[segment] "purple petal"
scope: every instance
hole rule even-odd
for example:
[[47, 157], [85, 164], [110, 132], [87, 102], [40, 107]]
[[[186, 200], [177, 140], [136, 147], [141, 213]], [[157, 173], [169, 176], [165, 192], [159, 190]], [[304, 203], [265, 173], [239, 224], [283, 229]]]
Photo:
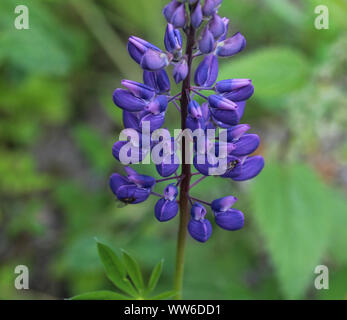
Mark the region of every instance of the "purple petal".
[[238, 111], [232, 110], [223, 110], [212, 108], [210, 110], [213, 117], [215, 119], [218, 121], [219, 121], [224, 124], [231, 125], [237, 125], [240, 119]]
[[226, 230], [235, 231], [240, 229], [243, 228], [244, 224], [244, 216], [242, 212], [238, 210], [234, 209], [229, 209], [229, 210], [222, 212], [215, 212], [215, 220], [217, 225]]
[[202, 9], [200, 2], [201, 1], [199, 1], [196, 7], [192, 13], [191, 16], [191, 22], [192, 26], [196, 29], [199, 28], [203, 20], [203, 16]]
[[192, 218], [189, 222], [188, 226], [188, 230], [191, 236], [196, 240], [200, 242], [206, 242], [210, 237], [212, 233], [212, 226], [210, 222], [206, 219], [202, 221], [197, 221], [193, 219]]
[[158, 94], [162, 94], [167, 92], [170, 91], [170, 81], [166, 71], [164, 70], [160, 70], [152, 72], [150, 71], [145, 70], [143, 74], [143, 79], [145, 84], [155, 89]]
[[161, 199], [156, 203], [155, 208], [155, 217], [156, 217], [158, 221], [163, 222], [168, 221], [172, 219], [177, 215], [178, 211], [178, 205], [176, 201], [177, 200], [171, 201], [163, 199]]
[[[163, 177], [168, 177], [174, 174], [178, 169], [180, 165], [179, 164], [177, 157], [178, 156], [174, 154], [166, 156], [169, 158], [164, 158], [164, 159], [164, 161], [160, 164], [156, 165], [157, 172]], [[165, 160], [165, 159], [169, 159], [167, 160]]]
[[233, 143], [235, 145], [235, 149], [232, 151], [232, 155], [239, 156], [243, 156], [248, 155], [254, 152], [258, 147], [260, 143], [260, 139], [258, 135], [254, 134], [244, 134], [241, 138]]
[[240, 89], [249, 85], [252, 83], [250, 79], [227, 79], [229, 80], [224, 80], [217, 82], [215, 88], [217, 93], [228, 93], [234, 90]]
[[146, 100], [150, 100], [154, 97], [155, 93], [155, 90], [152, 88], [144, 84], [129, 80], [122, 80], [122, 85], [128, 89], [132, 94], [139, 98]]
[[247, 86], [239, 89], [234, 90], [226, 94], [225, 95], [226, 98], [233, 101], [243, 101], [248, 99], [253, 95], [254, 91], [254, 86], [251, 84]]
[[236, 33], [235, 35], [230, 38], [227, 39], [217, 45], [216, 54], [221, 57], [229, 57], [234, 55], [241, 51], [245, 48], [246, 44], [246, 40], [242, 34], [240, 33]]
[[244, 163], [242, 165], [242, 174], [237, 177], [233, 178], [233, 180], [238, 181], [243, 181], [251, 179], [258, 175], [262, 170], [264, 166], [264, 160], [262, 156], [254, 156], [246, 159]]
[[165, 68], [169, 63], [169, 59], [167, 55], [167, 54], [151, 49], [148, 49], [143, 56], [141, 60], [141, 67], [145, 70], [152, 71], [156, 71]]
[[127, 172], [128, 176], [128, 180], [135, 184], [136, 184], [137, 187], [144, 188], [151, 188], [155, 185], [156, 181], [153, 177], [147, 175], [143, 175], [138, 173], [133, 169], [130, 167], [125, 167], [125, 171]]
[[170, 22], [173, 15], [176, 10], [180, 5], [180, 3], [178, 1], [174, 0], [172, 0], [169, 4], [165, 6], [163, 10], [163, 14], [167, 21], [168, 22]]
[[227, 132], [227, 141], [230, 142], [234, 140], [237, 140], [250, 129], [250, 126], [247, 124], [240, 124], [228, 129]]
[[166, 29], [164, 41], [165, 46], [167, 50], [168, 51], [172, 53], [179, 51], [182, 49], [182, 38], [179, 30], [174, 28], [172, 24], [168, 24]]
[[136, 187], [136, 185], [132, 185], [128, 186], [127, 185], [123, 185], [117, 190], [117, 194], [116, 195], [119, 200], [125, 203], [130, 204], [137, 204], [143, 202], [148, 199], [148, 198], [150, 194], [150, 189], [140, 188]]
[[186, 22], [186, 13], [185, 4], [180, 4], [179, 6], [174, 12], [171, 18], [171, 21], [170, 21], [175, 28], [182, 28], [185, 26]]
[[173, 76], [177, 85], [179, 83], [184, 80], [185, 80], [188, 74], [188, 65], [186, 59], [183, 59], [175, 65], [173, 72]]
[[172, 201], [177, 198], [178, 192], [177, 188], [174, 183], [172, 183], [165, 187], [164, 192], [164, 196], [165, 200], [169, 200]]
[[150, 122], [150, 132], [152, 132], [162, 127], [165, 121], [165, 113], [155, 114], [157, 115], [150, 113], [146, 113], [141, 119], [139, 125], [140, 129], [142, 130], [144, 120]]
[[237, 104], [230, 100], [220, 95], [210, 95], [208, 99], [208, 101], [211, 107], [214, 108], [222, 110], [230, 110], [234, 111], [237, 110]]
[[194, 81], [197, 86], [208, 87], [212, 86], [215, 82], [217, 80], [219, 68], [218, 61], [217, 57], [212, 54], [207, 56], [206, 56], [196, 69]]
[[215, 200], [211, 203], [211, 207], [213, 211], [221, 212], [229, 209], [236, 203], [238, 199], [236, 197], [232, 196], [229, 196], [221, 198]]
[[212, 53], [210, 52], [214, 51], [215, 45], [215, 40], [213, 34], [209, 31], [208, 27], [205, 27], [202, 33], [201, 40], [200, 38], [199, 45], [199, 49], [202, 53], [207, 54]]
[[132, 112], [138, 111], [142, 111], [146, 105], [144, 100], [141, 99], [134, 96], [133, 94], [126, 90], [122, 89], [116, 89], [113, 94], [113, 100], [116, 105], [124, 110], [126, 110]]
[[152, 113], [152, 114], [158, 114], [166, 111], [168, 105], [168, 101], [167, 96], [163, 95], [159, 95], [161, 96], [157, 96], [156, 99], [152, 100], [145, 108], [145, 110]]
[[123, 124], [125, 128], [132, 128], [138, 131], [140, 130], [139, 125], [139, 120], [136, 114], [125, 110], [123, 112]]
[[221, 36], [225, 33], [225, 29], [226, 27], [222, 18], [216, 14], [214, 14], [213, 19], [208, 23], [209, 30], [213, 35], [215, 38], [219, 38]]

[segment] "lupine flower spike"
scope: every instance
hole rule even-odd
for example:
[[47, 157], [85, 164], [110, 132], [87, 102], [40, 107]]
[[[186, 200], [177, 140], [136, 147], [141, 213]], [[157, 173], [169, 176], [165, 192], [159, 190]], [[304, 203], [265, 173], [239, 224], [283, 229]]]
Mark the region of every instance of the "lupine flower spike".
[[[234, 231], [243, 228], [245, 219], [243, 213], [234, 207], [238, 199], [232, 195], [226, 195], [214, 200], [195, 198], [192, 194], [195, 185], [213, 175], [217, 175], [227, 180], [244, 181], [256, 177], [264, 167], [264, 160], [262, 156], [253, 154], [260, 145], [259, 135], [249, 133], [250, 125], [241, 123], [247, 101], [254, 93], [254, 87], [251, 79], [218, 79], [219, 71], [219, 58], [231, 57], [245, 49], [247, 39], [239, 32], [229, 33], [229, 19], [220, 16], [218, 11], [223, 0], [171, 0], [162, 11], [166, 22], [166, 27], [163, 33], [164, 45], [162, 49], [136, 36], [130, 36], [127, 47], [130, 56], [143, 70], [143, 83], [125, 79], [121, 83], [123, 88], [116, 89], [113, 94], [113, 102], [122, 109], [124, 127], [136, 134], [136, 139], [125, 138], [115, 143], [112, 150], [113, 156], [119, 161], [128, 160], [124, 175], [115, 172], [110, 178], [110, 188], [117, 199], [126, 204], [132, 205], [144, 202], [151, 196], [157, 197], [154, 212], [155, 218], [161, 222], [172, 221], [180, 211], [181, 218], [180, 228], [184, 227], [194, 240], [205, 243], [212, 235], [212, 223], [225, 230]], [[193, 140], [193, 165], [185, 163], [179, 165], [181, 151], [176, 146], [177, 141], [173, 138], [164, 141], [153, 138], [152, 133], [164, 126], [168, 107], [177, 108], [182, 118], [182, 129], [199, 130], [200, 134], [205, 135], [200, 142]], [[155, 162], [158, 179], [140, 173], [131, 166], [141, 163], [157, 148], [161, 162]], [[169, 67], [175, 84], [183, 83], [179, 94], [172, 93], [171, 83], [167, 71]], [[208, 129], [221, 129], [218, 137], [206, 138]], [[216, 170], [223, 161], [227, 164], [225, 170], [219, 174]], [[199, 96], [204, 99], [204, 103], [198, 103], [194, 98]], [[154, 192], [165, 181], [165, 187], [160, 189], [162, 193]], [[192, 68], [193, 60], [198, 60], [195, 72]], [[197, 176], [195, 182], [190, 182], [193, 176]], [[179, 232], [184, 237], [186, 232]]]

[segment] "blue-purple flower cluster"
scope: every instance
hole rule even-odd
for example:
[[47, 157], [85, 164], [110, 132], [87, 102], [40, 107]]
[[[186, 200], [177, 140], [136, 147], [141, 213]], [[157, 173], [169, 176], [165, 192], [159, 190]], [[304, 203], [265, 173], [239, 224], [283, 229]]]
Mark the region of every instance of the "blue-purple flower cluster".
[[[178, 102], [181, 94], [172, 97], [169, 77], [165, 69], [169, 66], [173, 65], [173, 79], [177, 84], [185, 80], [190, 73], [189, 59], [203, 57], [194, 74], [195, 86], [191, 85], [189, 91], [188, 115], [186, 119], [186, 127], [192, 130], [199, 129], [204, 130], [222, 128], [227, 130], [227, 170], [220, 177], [241, 181], [249, 180], [258, 175], [264, 166], [264, 159], [260, 156], [249, 156], [258, 148], [260, 141], [258, 135], [247, 133], [251, 127], [246, 124], [239, 124], [245, 109], [246, 101], [254, 94], [254, 88], [250, 79], [232, 79], [217, 81], [219, 69], [218, 57], [231, 57], [244, 49], [246, 45], [245, 37], [240, 32], [228, 37], [229, 19], [218, 16], [218, 10], [223, 0], [173, 0], [162, 10], [167, 22], [164, 40], [165, 51], [142, 39], [134, 36], [129, 37], [127, 48], [131, 58], [143, 68], [143, 83], [127, 80], [122, 80], [123, 89], [116, 89], [113, 95], [113, 102], [123, 110], [123, 127], [134, 129], [139, 135], [139, 139], [128, 152], [129, 157], [133, 158], [130, 164], [140, 163], [157, 143], [151, 141], [149, 146], [144, 146], [141, 139], [144, 123], [150, 123], [150, 133], [163, 126], [168, 105], [172, 103], [179, 110]], [[158, 180], [152, 177], [139, 174], [129, 166], [125, 168], [127, 176], [113, 174], [110, 179], [110, 185], [113, 192], [120, 201], [129, 204], [136, 204], [144, 201], [152, 194], [160, 197], [155, 206], [155, 217], [160, 221], [169, 221], [177, 215], [179, 208], [176, 198], [183, 176], [176, 173], [180, 166], [173, 161], [156, 165], [157, 171], [162, 178]], [[189, 195], [192, 206], [188, 231], [193, 238], [201, 242], [207, 241], [212, 233], [211, 223], [206, 218], [207, 211], [203, 204], [210, 205], [217, 225], [226, 230], [238, 230], [244, 226], [244, 216], [242, 212], [232, 208], [237, 199], [230, 195], [210, 202], [197, 200]], [[194, 48], [191, 58], [183, 51], [182, 29], [187, 35], [190, 28], [194, 28], [195, 40]], [[193, 175], [209, 176], [209, 170], [219, 164], [208, 159], [202, 164], [196, 162], [198, 151], [195, 148], [194, 166], [197, 171]], [[166, 186], [162, 194], [154, 193], [153, 188], [156, 183], [170, 180], [176, 178], [176, 182]], [[119, 160], [121, 148], [129, 141], [117, 141], [113, 148], [113, 156]], [[174, 148], [165, 156], [172, 160], [177, 156]], [[193, 98], [199, 96], [207, 100], [201, 105]], [[200, 92], [204, 90], [213, 92], [210, 96], [205, 96]], [[217, 146], [221, 143], [217, 137], [212, 143]], [[207, 141], [205, 146], [211, 145], [211, 141]]]

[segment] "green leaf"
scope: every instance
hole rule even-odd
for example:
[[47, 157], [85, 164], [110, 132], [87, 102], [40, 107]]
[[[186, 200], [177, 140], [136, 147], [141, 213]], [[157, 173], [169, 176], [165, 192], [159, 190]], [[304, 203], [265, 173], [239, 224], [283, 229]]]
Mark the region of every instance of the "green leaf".
[[132, 281], [139, 292], [141, 295], [143, 292], [144, 288], [144, 284], [143, 279], [140, 268], [136, 260], [129, 254], [125, 251], [123, 249], [123, 260], [125, 264], [126, 268], [127, 271]]
[[314, 288], [313, 280], [315, 267], [320, 264], [322, 257], [328, 246], [331, 234], [333, 218], [331, 213], [334, 208], [334, 199], [329, 196], [331, 192], [321, 181], [314, 171], [310, 168], [301, 164], [291, 165], [280, 165], [268, 162], [264, 170], [255, 180], [251, 190], [251, 197], [254, 210], [254, 218], [265, 240], [266, 248], [270, 254], [281, 289], [286, 298], [302, 298], [308, 288]]
[[173, 290], [171, 291], [164, 292], [158, 295], [154, 296], [148, 299], [151, 300], [166, 300], [174, 297], [177, 293], [177, 292]]
[[163, 267], [164, 260], [162, 259], [154, 268], [151, 274], [148, 284], [146, 292], [146, 294], [148, 294], [154, 290], [160, 277]]
[[248, 78], [252, 79], [255, 89], [255, 98], [263, 100], [270, 106], [281, 107], [281, 105], [270, 103], [274, 99], [283, 99], [283, 96], [299, 88], [307, 82], [309, 71], [309, 65], [306, 58], [298, 51], [294, 49], [286, 47], [269, 47], [260, 49], [229, 63], [223, 64], [220, 71], [219, 80], [234, 78]]
[[99, 242], [97, 244], [99, 256], [105, 268], [107, 276], [114, 284], [117, 287], [123, 291], [135, 297], [139, 297], [136, 291], [133, 287], [130, 282], [126, 277], [126, 271], [122, 262], [120, 258], [107, 246]]
[[131, 300], [131, 298], [115, 292], [109, 291], [94, 291], [96, 292], [92, 292], [86, 293], [72, 297], [70, 300]]

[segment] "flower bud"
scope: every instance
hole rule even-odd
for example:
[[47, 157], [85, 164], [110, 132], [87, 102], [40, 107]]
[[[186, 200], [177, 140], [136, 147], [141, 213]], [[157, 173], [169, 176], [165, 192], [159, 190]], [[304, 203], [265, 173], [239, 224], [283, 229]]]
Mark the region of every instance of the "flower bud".
[[238, 199], [236, 197], [232, 196], [228, 196], [226, 197], [220, 198], [215, 200], [211, 203], [211, 207], [213, 211], [220, 212], [225, 211], [229, 209], [236, 203]]
[[225, 31], [221, 37], [220, 37], [218, 41], [220, 42], [225, 40], [228, 34], [230, 20], [228, 18], [224, 17], [222, 19], [225, 26]]
[[171, 19], [170, 23], [176, 28], [182, 28], [185, 26], [186, 22], [187, 19], [186, 14], [185, 4], [180, 4], [174, 12], [171, 18]]
[[131, 112], [142, 111], [146, 105], [146, 102], [143, 100], [134, 96], [133, 94], [126, 90], [122, 89], [116, 89], [113, 94], [113, 100], [115, 104], [119, 107], [123, 109]]
[[191, 116], [196, 119], [198, 119], [202, 118], [202, 111], [200, 106], [198, 102], [194, 100], [191, 100], [188, 105], [188, 111]]
[[178, 194], [178, 191], [176, 186], [174, 185], [176, 184], [169, 184], [164, 190], [164, 196], [165, 200], [169, 200], [171, 201], [175, 200]]
[[168, 23], [172, 22], [171, 21], [171, 19], [175, 11], [180, 5], [180, 3], [176, 0], [172, 0], [169, 4], [165, 6], [163, 10], [163, 14], [165, 17]]
[[174, 53], [181, 50], [182, 48], [182, 38], [179, 30], [174, 28], [172, 24], [169, 23], [167, 26], [165, 34], [164, 43], [167, 51]]
[[156, 165], [157, 172], [163, 177], [168, 177], [174, 174], [179, 168], [179, 160], [176, 154], [174, 152], [173, 154], [164, 156], [163, 160], [160, 164]]
[[153, 71], [153, 72], [145, 70], [143, 74], [143, 80], [146, 85], [151, 87], [154, 88], [157, 94], [162, 94], [167, 92], [170, 91], [171, 86], [170, 85], [170, 81], [166, 71], [164, 70]]
[[158, 221], [163, 222], [168, 221], [172, 219], [177, 215], [178, 211], [178, 205], [176, 201], [171, 201], [163, 199], [159, 199], [155, 206], [155, 217], [156, 217]]
[[141, 98], [145, 100], [150, 100], [154, 97], [155, 93], [155, 90], [152, 88], [144, 84], [129, 80], [122, 80], [122, 85], [126, 88], [134, 95], [139, 98]]
[[215, 220], [217, 225], [226, 230], [233, 231], [239, 230], [239, 229], [243, 228], [244, 224], [244, 216], [242, 212], [238, 210], [234, 209], [229, 209], [229, 210], [222, 212], [215, 212]]
[[219, 68], [218, 61], [217, 57], [212, 54], [207, 56], [203, 59], [203, 60], [199, 65], [195, 73], [194, 81], [197, 86], [204, 87], [209, 87], [213, 85], [217, 79], [218, 75]]
[[199, 221], [204, 219], [207, 212], [204, 206], [199, 203], [196, 203], [192, 206], [191, 211], [191, 215], [192, 219]]
[[226, 27], [222, 18], [216, 14], [214, 14], [213, 19], [209, 22], [208, 26], [209, 30], [213, 35], [216, 39], [220, 37], [225, 33], [226, 29]]
[[141, 63], [141, 60], [146, 51], [150, 48], [151, 49], [159, 52], [163, 52], [160, 49], [148, 42], [140, 38], [133, 36], [131, 36], [128, 41], [127, 49], [131, 57], [139, 64]]
[[247, 86], [239, 89], [237, 89], [224, 95], [224, 97], [228, 99], [236, 102], [239, 101], [243, 101], [247, 100], [253, 95], [254, 91], [254, 86], [251, 84]]
[[131, 128], [136, 130], [139, 131], [139, 120], [137, 114], [138, 113], [131, 112], [124, 110], [123, 113], [123, 124], [125, 128]]
[[217, 82], [215, 88], [216, 92], [221, 94], [224, 93], [228, 93], [232, 91], [246, 87], [252, 83], [253, 82], [249, 79], [230, 79], [228, 80], [224, 80]]
[[227, 162], [227, 168], [226, 172], [221, 176], [224, 178], [234, 178], [239, 176], [242, 172], [242, 167], [241, 160], [238, 158], [234, 156], [230, 155], [228, 155]]
[[130, 181], [137, 185], [138, 187], [143, 188], [152, 188], [155, 184], [156, 182], [154, 178], [150, 176], [144, 175], [138, 173], [133, 169], [132, 168], [127, 166], [126, 168], [125, 166], [125, 170], [128, 176], [129, 181]]
[[246, 159], [242, 165], [242, 173], [237, 177], [233, 178], [233, 180], [238, 181], [243, 181], [251, 179], [258, 175], [262, 170], [264, 166], [264, 160], [262, 156], [254, 156]]
[[203, 14], [205, 17], [209, 17], [213, 15], [216, 9], [216, 5], [215, 0], [205, 0], [203, 8]]
[[235, 149], [232, 151], [232, 155], [237, 156], [245, 156], [253, 153], [258, 147], [260, 143], [260, 139], [258, 135], [254, 134], [245, 134], [238, 139], [240, 140], [235, 141], [233, 144], [235, 145]]
[[189, 71], [187, 62], [185, 58], [182, 58], [175, 66], [173, 72], [173, 76], [175, 80], [176, 84], [177, 84], [184, 80], [187, 76]]
[[203, 20], [203, 16], [202, 9], [200, 2], [201, 1], [199, 1], [191, 15], [191, 23], [194, 28], [197, 29], [199, 28]]
[[227, 132], [227, 140], [230, 141], [241, 139], [239, 138], [250, 129], [250, 126], [247, 124], [240, 124], [228, 129]]
[[223, 110], [231, 110], [235, 111], [237, 108], [237, 104], [227, 99], [222, 96], [218, 95], [210, 95], [208, 99], [209, 105], [213, 108]]
[[168, 54], [151, 49], [147, 49], [147, 50], [143, 56], [140, 63], [141, 67], [145, 70], [152, 71], [156, 71], [164, 68], [168, 66], [170, 57], [169, 58]]
[[113, 174], [110, 178], [110, 187], [112, 191], [117, 197], [121, 201], [128, 204], [135, 204], [143, 202], [149, 198], [150, 192], [150, 188], [139, 188], [128, 179], [118, 174]]
[[143, 122], [149, 122], [150, 124], [150, 131], [151, 133], [156, 130], [160, 128], [161, 128], [165, 121], [165, 113], [154, 114], [150, 112], [144, 112], [141, 117], [140, 121], [139, 122], [139, 127], [141, 131], [143, 127]]
[[232, 56], [236, 54], [244, 49], [246, 45], [246, 40], [242, 34], [238, 32], [233, 36], [223, 41], [218, 43], [216, 50], [216, 54], [221, 57], [227, 57]]
[[192, 219], [189, 221], [188, 228], [189, 234], [196, 240], [200, 242], [206, 242], [210, 237], [212, 233], [212, 226], [210, 222], [206, 219], [199, 221]]
[[[129, 164], [137, 164], [141, 162], [147, 155], [149, 151], [142, 148], [143, 147], [136, 146], [132, 146], [127, 152], [127, 157], [130, 159]], [[129, 143], [128, 141], [118, 141], [113, 145], [112, 152], [113, 156], [119, 161], [121, 161], [120, 158], [120, 154], [121, 150], [125, 145]]]
[[199, 42], [199, 50], [204, 54], [208, 54], [214, 51], [215, 45], [215, 40], [213, 34], [209, 31], [208, 27], [205, 27], [202, 33], [201, 38]]
[[151, 113], [156, 115], [158, 114], [166, 111], [168, 105], [168, 101], [167, 96], [163, 95], [159, 95], [153, 100], [145, 107], [145, 110], [151, 112]]

